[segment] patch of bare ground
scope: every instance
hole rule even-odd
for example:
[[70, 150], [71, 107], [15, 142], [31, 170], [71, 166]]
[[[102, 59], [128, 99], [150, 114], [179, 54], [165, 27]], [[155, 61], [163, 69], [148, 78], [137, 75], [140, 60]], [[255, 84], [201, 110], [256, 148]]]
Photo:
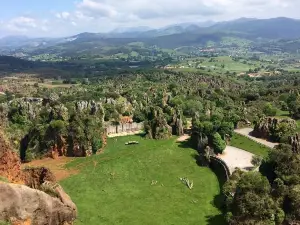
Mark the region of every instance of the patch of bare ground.
[[184, 134], [186, 135], [180, 136], [177, 140], [177, 142], [183, 142], [187, 141], [190, 137], [188, 134]]
[[74, 158], [66, 157], [60, 157], [56, 159], [48, 158], [43, 159], [39, 160], [36, 160], [29, 163], [26, 163], [22, 164], [22, 168], [29, 167], [45, 167], [51, 170], [52, 173], [54, 174], [57, 181], [60, 181], [69, 177], [73, 175], [75, 175], [79, 173], [79, 170], [66, 168], [66, 164], [67, 164], [73, 160], [74, 160]]

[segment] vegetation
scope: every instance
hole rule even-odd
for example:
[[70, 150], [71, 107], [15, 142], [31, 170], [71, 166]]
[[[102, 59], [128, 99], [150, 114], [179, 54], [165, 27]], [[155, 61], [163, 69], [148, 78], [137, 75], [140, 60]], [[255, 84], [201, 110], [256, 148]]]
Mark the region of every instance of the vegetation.
[[[205, 224], [224, 224], [221, 213], [216, 207], [222, 202], [216, 202], [217, 205], [211, 204], [211, 200], [218, 196], [220, 191], [217, 176], [208, 168], [198, 167], [192, 156], [195, 152], [190, 148], [180, 148], [181, 144], [177, 144], [174, 139], [156, 141], [142, 138], [138, 136], [131, 136], [108, 139], [108, 146], [103, 154], [84, 159], [77, 159], [68, 166], [81, 169], [81, 173], [63, 181], [62, 186], [71, 195], [79, 210], [79, 216], [77, 224], [122, 224], [126, 223], [135, 224], [188, 224], [198, 223]], [[188, 177], [189, 181], [194, 183], [191, 190], [181, 183], [180, 177]], [[123, 143], [134, 140], [139, 141], [139, 145], [127, 146]]]
[[251, 140], [248, 138], [236, 133], [235, 132], [230, 142], [230, 144], [231, 146], [246, 150], [247, 151], [259, 156], [266, 157], [268, 154], [270, 150], [269, 148], [261, 144], [257, 143], [252, 140]]
[[[300, 222], [299, 203], [299, 157], [300, 101], [299, 40], [294, 40], [299, 31], [291, 32], [286, 28], [293, 27], [300, 22], [279, 18], [275, 20], [243, 21], [220, 24], [203, 29], [199, 34], [197, 27], [189, 31], [183, 29], [151, 31], [151, 38], [148, 32], [116, 38], [119, 34], [79, 34], [73, 42], [44, 40], [43, 48], [38, 47], [5, 48], [5, 55], [23, 54], [22, 59], [9, 56], [0, 56], [0, 119], [1, 127], [23, 161], [29, 161], [48, 156], [55, 158], [61, 156], [91, 157], [77, 159], [68, 166], [80, 169], [81, 173], [61, 182], [78, 206], [80, 215], [77, 224], [132, 224], [148, 223], [151, 216], [151, 224], [225, 224], [225, 219], [231, 224], [296, 224]], [[261, 172], [235, 172], [223, 188], [225, 200], [220, 197], [220, 183], [209, 168], [198, 167], [193, 157], [200, 159], [205, 158], [207, 166], [212, 156], [222, 154], [227, 143], [255, 154], [252, 162]], [[278, 148], [272, 150], [234, 132], [234, 128], [239, 128], [254, 125], [254, 136], [281, 143]], [[144, 123], [145, 137], [121, 137], [109, 139], [106, 147], [106, 134], [127, 130], [136, 123]], [[173, 135], [182, 136], [187, 130], [192, 134], [189, 142], [176, 144]], [[219, 203], [225, 204], [226, 212], [225, 218], [221, 215]], [[278, 26], [285, 32], [278, 32]], [[200, 157], [194, 152], [192, 148], [196, 149]], [[268, 24], [267, 29], [261, 24]]]

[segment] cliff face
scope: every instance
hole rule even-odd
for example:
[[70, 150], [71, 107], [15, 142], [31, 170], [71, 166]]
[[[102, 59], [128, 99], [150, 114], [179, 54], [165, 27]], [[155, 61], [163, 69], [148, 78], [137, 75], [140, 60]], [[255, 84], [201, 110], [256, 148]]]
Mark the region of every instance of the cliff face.
[[3, 177], [7, 178], [9, 181], [17, 183], [22, 183], [24, 182], [23, 175], [21, 171], [21, 164], [20, 160], [18, 156], [15, 152], [11, 151], [10, 145], [8, 143], [5, 139], [3, 134], [1, 132], [0, 134], [0, 176]]
[[21, 163], [17, 154], [13, 151], [1, 132], [0, 135], [0, 176], [7, 179], [10, 183], [4, 183], [0, 181], [0, 221], [7, 221], [13, 224], [34, 225], [43, 225], [48, 224], [59, 225], [72, 224], [77, 215], [77, 210], [75, 205], [70, 198], [59, 185], [56, 184], [54, 175], [46, 168], [28, 168], [24, 170], [21, 170]]

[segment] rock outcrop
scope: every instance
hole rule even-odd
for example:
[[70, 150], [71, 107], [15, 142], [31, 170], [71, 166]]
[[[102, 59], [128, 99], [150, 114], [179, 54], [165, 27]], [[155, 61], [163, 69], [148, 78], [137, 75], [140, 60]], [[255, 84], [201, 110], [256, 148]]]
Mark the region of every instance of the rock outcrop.
[[203, 154], [205, 152], [205, 148], [208, 146], [209, 142], [208, 137], [202, 133], [201, 133], [197, 131], [193, 131], [191, 137], [191, 139], [190, 140], [193, 147], [194, 148], [200, 153]]
[[24, 182], [26, 186], [36, 189], [41, 189], [41, 186], [46, 182], [51, 182], [55, 183], [56, 181], [54, 174], [47, 168], [43, 167], [39, 167], [41, 168], [26, 168], [23, 170], [22, 170]]
[[5, 139], [4, 135], [0, 131], [0, 176], [9, 182], [15, 183], [13, 184], [0, 182], [0, 221], [7, 221], [12, 224], [29, 225], [61, 225], [72, 224], [77, 215], [77, 210], [75, 205], [70, 198], [59, 185], [55, 183], [55, 178], [49, 169], [43, 167], [39, 168], [27, 168], [23, 170], [21, 168], [21, 162], [17, 154], [13, 152], [9, 144]]
[[[6, 149], [2, 154], [0, 152], [0, 176], [8, 179], [8, 181], [16, 183], [24, 183], [24, 179], [23, 174], [21, 170], [21, 163], [17, 154], [13, 152]], [[2, 145], [0, 148], [1, 151], [2, 147]]]
[[77, 216], [77, 210], [75, 205], [70, 198], [59, 185], [55, 190], [57, 194], [57, 197], [53, 197], [41, 191], [33, 189], [23, 185], [12, 184], [4, 183], [0, 183], [0, 221], [7, 221], [13, 224], [52, 225], [60, 225], [73, 224], [73, 222]]
[[269, 117], [265, 118], [262, 118], [255, 126], [254, 131], [253, 129], [252, 135], [256, 137], [265, 139], [269, 139], [273, 141], [280, 141], [280, 138], [284, 136], [288, 136], [288, 134], [292, 133], [296, 130], [297, 126], [296, 121], [288, 118], [282, 119], [275, 118]]
[[172, 127], [168, 125], [168, 124], [161, 109], [156, 109], [152, 108], [151, 111], [148, 116], [149, 120], [146, 122], [145, 123], [145, 129], [147, 137], [151, 139], [167, 139], [171, 137], [172, 135]]
[[183, 121], [182, 116], [183, 118], [181, 111], [179, 110], [177, 110], [173, 117], [173, 121], [171, 125], [172, 127], [173, 132], [171, 132], [175, 135], [181, 136], [184, 135]]
[[292, 147], [293, 152], [299, 154], [300, 154], [300, 133], [298, 133], [294, 136], [290, 136], [288, 139], [289, 143]]

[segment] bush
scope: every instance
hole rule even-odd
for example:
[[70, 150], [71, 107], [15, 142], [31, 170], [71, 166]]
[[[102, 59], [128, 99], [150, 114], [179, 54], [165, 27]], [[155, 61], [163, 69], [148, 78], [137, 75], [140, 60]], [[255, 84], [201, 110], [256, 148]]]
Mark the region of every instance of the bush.
[[277, 113], [277, 109], [276, 108], [271, 105], [273, 104], [268, 103], [264, 106], [263, 111], [266, 116], [276, 116]]
[[213, 135], [213, 137], [212, 141], [214, 150], [216, 154], [222, 154], [226, 147], [226, 142], [222, 139], [221, 135], [217, 132]]
[[93, 154], [96, 154], [99, 150], [100, 149], [102, 148], [102, 141], [99, 139], [94, 138], [92, 141], [92, 150]]

